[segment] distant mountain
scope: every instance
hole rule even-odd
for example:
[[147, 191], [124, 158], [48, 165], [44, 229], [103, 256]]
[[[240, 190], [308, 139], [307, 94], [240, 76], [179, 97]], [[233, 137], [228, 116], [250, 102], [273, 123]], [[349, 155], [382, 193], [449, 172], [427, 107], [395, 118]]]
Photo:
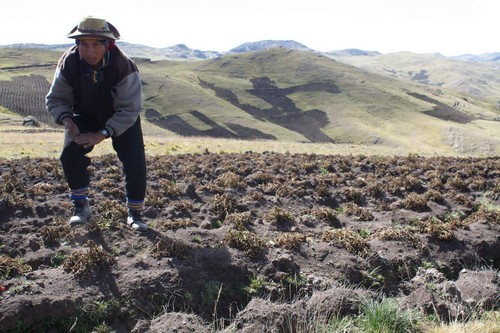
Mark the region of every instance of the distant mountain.
[[[133, 44], [120, 41], [116, 44], [131, 57], [150, 59], [154, 61], [159, 60], [203, 60], [217, 58], [229, 53], [242, 53], [252, 51], [256, 51], [274, 48], [282, 48], [307, 51], [314, 51], [306, 46], [297, 42], [289, 40], [265, 40], [263, 41], [251, 42], [242, 44], [232, 49], [228, 52], [208, 51], [204, 51], [190, 48], [184, 44], [179, 44], [163, 48], [159, 48], [138, 44]], [[15, 44], [0, 46], [5, 48], [34, 49], [39, 49], [59, 51], [64, 51], [73, 44], [64, 44], [52, 45], [28, 43]]]
[[[321, 54], [331, 58], [370, 57], [376, 57], [384, 55], [377, 51], [370, 51], [353, 48], [323, 52], [319, 52], [293, 40], [263, 40], [261, 41], [243, 43], [227, 52], [211, 51], [206, 51], [190, 48], [184, 44], [179, 44], [163, 48], [159, 48], [138, 44], [133, 44], [120, 41], [116, 44], [132, 57], [149, 59], [154, 61], [159, 60], [203, 60], [217, 58], [229, 54], [263, 50], [275, 48], [282, 48], [294, 50], [308, 51]], [[432, 54], [426, 54], [426, 56], [432, 56], [456, 60], [474, 62], [496, 62], [500, 61], [500, 52], [494, 52], [477, 55], [469, 54], [451, 57], [446, 57], [438, 53]], [[1, 48], [38, 49], [58, 51], [63, 51], [72, 45], [71, 43], [65, 44], [55, 44], [51, 45], [32, 43], [17, 43], [19, 44], [0, 45]]]
[[359, 56], [376, 56], [381, 55], [381, 53], [377, 51], [368, 51], [357, 49], [343, 49], [345, 50], [341, 50], [325, 52], [325, 55], [332, 57], [340, 57]]
[[[179, 44], [172, 46], [163, 48], [159, 48], [138, 44], [133, 44], [125, 42], [117, 42], [117, 45], [131, 57], [144, 58], [152, 60], [202, 60], [214, 58], [221, 56], [223, 53], [215, 51], [203, 51], [190, 48], [184, 44]], [[0, 46], [0, 48], [32, 49], [41, 49], [51, 51], [64, 51], [74, 44], [55, 44], [51, 45], [31, 43], [19, 43], [17, 44], [13, 44]]]
[[234, 48], [229, 51], [229, 53], [239, 53], [269, 49], [274, 48], [283, 48], [297, 50], [309, 51], [313, 51], [313, 50], [304, 45], [292, 40], [265, 40], [261, 41], [253, 42], [248, 42]]
[[75, 45], [70, 43], [66, 44], [48, 44], [28, 43], [16, 43], [18, 44], [0, 45], [0, 48], [4, 48], [25, 49], [40, 49], [52, 51], [63, 51], [70, 47], [71, 45]]
[[202, 60], [215, 58], [220, 56], [224, 53], [213, 51], [203, 51], [190, 48], [184, 44], [178, 44], [173, 46], [162, 48], [158, 48], [137, 44], [132, 44], [124, 42], [118, 42], [117, 45], [129, 55], [132, 57], [148, 58], [152, 60]]
[[480, 62], [495, 62], [500, 61], [500, 52], [495, 52], [491, 53], [484, 53], [479, 55], [467, 54], [454, 57], [453, 58], [457, 60], [465, 61]]
[[[336, 58], [337, 61], [346, 63], [367, 71], [409, 82], [422, 84], [439, 95], [443, 89], [456, 91], [477, 98], [493, 105], [497, 111], [500, 105], [500, 70], [492, 55], [488, 58], [484, 55], [461, 60], [454, 57], [447, 57], [440, 54], [419, 54], [407, 52], [397, 52], [370, 57], [362, 56], [340, 57]], [[499, 114], [493, 117], [498, 120]]]

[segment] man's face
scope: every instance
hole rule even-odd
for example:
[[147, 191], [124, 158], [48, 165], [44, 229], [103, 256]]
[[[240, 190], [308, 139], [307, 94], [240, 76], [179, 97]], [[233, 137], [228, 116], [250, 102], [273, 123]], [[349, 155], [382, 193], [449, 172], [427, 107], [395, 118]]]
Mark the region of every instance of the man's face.
[[90, 65], [95, 67], [100, 64], [102, 59], [106, 52], [106, 46], [101, 42], [103, 41], [96, 39], [86, 38], [84, 39], [80, 39], [78, 47], [80, 53], [84, 60]]

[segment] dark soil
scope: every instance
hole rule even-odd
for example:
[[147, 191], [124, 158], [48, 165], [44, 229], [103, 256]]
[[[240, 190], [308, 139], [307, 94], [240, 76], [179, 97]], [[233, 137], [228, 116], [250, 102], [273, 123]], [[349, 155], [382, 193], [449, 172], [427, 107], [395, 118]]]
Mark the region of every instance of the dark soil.
[[499, 308], [500, 230], [500, 158], [388, 157], [300, 155], [250, 152], [244, 154], [148, 156], [148, 192], [144, 215], [150, 227], [146, 233], [136, 233], [123, 223], [126, 216], [122, 172], [114, 155], [93, 158], [91, 201], [94, 215], [90, 224], [70, 229], [67, 223], [72, 209], [58, 159], [0, 160], [0, 332], [88, 332], [102, 330], [121, 332], [296, 332], [299, 325], [324, 317], [357, 315], [362, 298], [383, 294], [397, 299], [402, 307], [416, 309], [444, 320], [461, 319], [472, 309], [480, 311]]
[[427, 102], [434, 104], [433, 109], [422, 112], [424, 113], [442, 120], [465, 124], [478, 119], [477, 117], [467, 114], [434, 99], [424, 95], [416, 93], [407, 93], [409, 95]]
[[[335, 94], [340, 93], [339, 89], [332, 81], [322, 82], [316, 82], [285, 88], [278, 87], [276, 83], [267, 77], [250, 79], [254, 88], [246, 91], [251, 94], [265, 101], [271, 106], [267, 109], [260, 109], [252, 105], [241, 103], [235, 93], [228, 89], [218, 87], [213, 84], [200, 80], [201, 87], [213, 90], [217, 97], [221, 98], [261, 121], [268, 121], [290, 130], [301, 134], [311, 142], [332, 142], [334, 141], [320, 130], [330, 122], [325, 112], [317, 109], [309, 110], [300, 110], [287, 95], [301, 91], [321, 91]], [[145, 111], [145, 117], [149, 122], [183, 136], [206, 136], [224, 138], [275, 140], [274, 136], [238, 124], [224, 123], [233, 131], [229, 131], [199, 111], [190, 111], [190, 114], [210, 126], [210, 130], [200, 130], [194, 127], [177, 115], [162, 116], [157, 110], [149, 109]]]

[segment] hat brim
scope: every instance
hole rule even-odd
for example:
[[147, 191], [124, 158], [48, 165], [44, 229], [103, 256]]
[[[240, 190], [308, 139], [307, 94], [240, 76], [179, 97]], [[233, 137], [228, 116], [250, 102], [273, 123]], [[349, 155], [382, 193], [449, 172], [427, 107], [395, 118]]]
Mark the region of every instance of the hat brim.
[[107, 22], [110, 32], [94, 32], [96, 31], [88, 32], [83, 32], [78, 30], [78, 25], [73, 28], [67, 36], [69, 38], [73, 38], [75, 39], [88, 37], [86, 38], [95, 38], [100, 39], [104, 38], [114, 40], [120, 39], [120, 34], [116, 28], [111, 23]]
[[85, 32], [75, 31], [75, 32], [68, 34], [67, 37], [70, 38], [78, 39], [83, 38], [93, 38], [102, 39], [102, 38], [114, 40], [117, 38], [111, 33], [104, 33]]

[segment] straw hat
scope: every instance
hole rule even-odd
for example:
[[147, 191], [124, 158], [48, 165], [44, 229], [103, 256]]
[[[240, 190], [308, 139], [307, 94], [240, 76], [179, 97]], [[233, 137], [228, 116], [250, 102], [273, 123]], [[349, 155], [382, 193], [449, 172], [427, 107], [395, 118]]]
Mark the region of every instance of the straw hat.
[[78, 25], [73, 28], [67, 36], [69, 38], [73, 38], [78, 39], [86, 37], [104, 38], [113, 40], [120, 39], [120, 35], [118, 31], [111, 23], [105, 21], [105, 19], [90, 16], [82, 18]]

